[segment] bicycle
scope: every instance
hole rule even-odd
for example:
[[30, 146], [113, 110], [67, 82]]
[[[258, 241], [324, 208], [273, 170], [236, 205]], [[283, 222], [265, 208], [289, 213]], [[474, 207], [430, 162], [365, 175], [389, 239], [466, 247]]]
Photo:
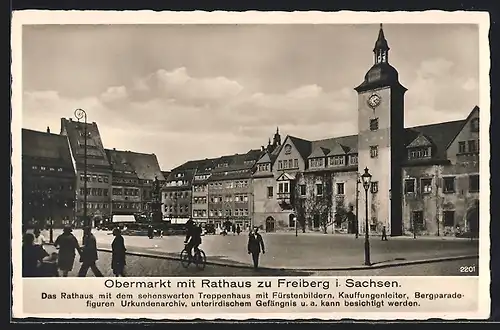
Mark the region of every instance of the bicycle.
[[181, 264], [184, 268], [188, 268], [191, 263], [194, 263], [197, 269], [202, 270], [205, 268], [206, 264], [206, 256], [205, 252], [198, 247], [197, 248], [193, 248], [194, 252], [192, 258], [190, 257], [189, 252], [186, 248], [185, 246], [180, 255]]

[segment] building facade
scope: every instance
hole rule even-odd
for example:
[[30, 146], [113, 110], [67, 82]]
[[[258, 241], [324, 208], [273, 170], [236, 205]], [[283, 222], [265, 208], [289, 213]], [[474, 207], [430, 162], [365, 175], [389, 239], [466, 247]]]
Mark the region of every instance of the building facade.
[[106, 148], [106, 152], [112, 168], [111, 208], [111, 214], [116, 215], [128, 215], [137, 214], [142, 212], [141, 189], [142, 188], [139, 184], [139, 179], [134, 169], [127, 159], [127, 154], [125, 151], [121, 151], [114, 149], [110, 150]]
[[[65, 136], [68, 140], [72, 157], [76, 168], [76, 183], [77, 201], [75, 209], [75, 214], [78, 226], [84, 224], [84, 180], [87, 180], [87, 218], [92, 219], [95, 217], [109, 217], [111, 214], [112, 169], [102, 142], [97, 124], [94, 122], [86, 124], [69, 119], [61, 118], [61, 128], [60, 135]], [[87, 179], [84, 175], [84, 172], [85, 157], [87, 160]], [[87, 151], [85, 156], [85, 139], [87, 140]], [[85, 137], [85, 131], [87, 132], [87, 136]]]
[[67, 140], [64, 136], [49, 133], [51, 129], [47, 128], [47, 132], [42, 132], [25, 129], [22, 130], [22, 214], [23, 224], [26, 228], [30, 227], [49, 228], [59, 228], [71, 224], [74, 218], [74, 207], [76, 195], [75, 189], [76, 181], [75, 170]]
[[[253, 176], [253, 187], [255, 199], [255, 224], [268, 231], [296, 227], [325, 231], [329, 228], [340, 230], [365, 232], [365, 210], [368, 210], [368, 229], [372, 232], [381, 232], [384, 226], [388, 234], [395, 236], [412, 233], [420, 235], [449, 235], [465, 231], [478, 233], [479, 151], [479, 109], [477, 105], [465, 120], [404, 128], [404, 96], [407, 90], [399, 82], [398, 72], [389, 63], [389, 47], [381, 26], [373, 51], [374, 63], [367, 73], [363, 82], [355, 89], [358, 94], [358, 135], [315, 141], [310, 141], [290, 136], [286, 137], [282, 147], [277, 152], [264, 154], [257, 162], [257, 170]], [[360, 178], [366, 167], [372, 176], [367, 199]], [[345, 224], [345, 214], [351, 206], [359, 219], [355, 224]]]
[[192, 199], [193, 181], [197, 168], [196, 162], [189, 162], [181, 166], [176, 168], [171, 171], [162, 188], [162, 211], [164, 220], [177, 223], [178, 222], [184, 223], [189, 219], [192, 213]]

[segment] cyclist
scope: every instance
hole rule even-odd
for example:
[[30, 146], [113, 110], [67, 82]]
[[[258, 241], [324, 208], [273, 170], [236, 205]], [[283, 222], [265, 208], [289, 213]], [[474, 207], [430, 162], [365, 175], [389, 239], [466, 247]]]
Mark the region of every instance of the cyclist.
[[191, 260], [193, 256], [192, 253], [193, 248], [197, 250], [199, 246], [202, 242], [201, 237], [202, 231], [201, 227], [197, 226], [192, 219], [189, 219], [186, 224], [187, 232], [186, 237], [184, 242], [186, 245], [186, 249], [189, 254]]

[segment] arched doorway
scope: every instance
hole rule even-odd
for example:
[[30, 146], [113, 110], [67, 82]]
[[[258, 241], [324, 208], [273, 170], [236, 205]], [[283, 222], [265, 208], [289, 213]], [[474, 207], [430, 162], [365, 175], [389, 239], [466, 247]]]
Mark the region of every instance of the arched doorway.
[[466, 219], [468, 232], [469, 231], [471, 233], [472, 237], [478, 237], [479, 235], [479, 200], [475, 200], [472, 205], [467, 211]]
[[266, 220], [265, 227], [265, 231], [268, 232], [274, 232], [275, 230], [275, 221], [273, 217], [268, 217]]

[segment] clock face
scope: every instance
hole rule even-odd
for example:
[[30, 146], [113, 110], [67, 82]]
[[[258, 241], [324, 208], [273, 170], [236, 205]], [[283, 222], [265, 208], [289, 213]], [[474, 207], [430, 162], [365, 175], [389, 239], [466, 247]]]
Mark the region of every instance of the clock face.
[[291, 152], [291, 145], [287, 144], [286, 146], [285, 144], [285, 154], [290, 154]]
[[369, 106], [373, 109], [380, 105], [380, 101], [381, 103], [381, 98], [380, 96], [376, 94], [372, 94], [368, 99], [367, 102]]

